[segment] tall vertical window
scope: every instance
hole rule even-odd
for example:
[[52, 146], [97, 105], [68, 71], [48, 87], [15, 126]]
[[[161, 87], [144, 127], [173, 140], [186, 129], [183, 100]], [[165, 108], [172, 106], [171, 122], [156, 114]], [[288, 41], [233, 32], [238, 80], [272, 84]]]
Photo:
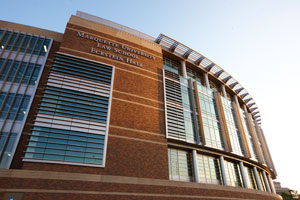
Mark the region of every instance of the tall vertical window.
[[188, 152], [174, 149], [168, 149], [169, 170], [169, 174], [170, 180], [185, 181], [192, 181], [193, 179], [191, 156]]
[[213, 95], [213, 91], [209, 89], [198, 83], [197, 83], [199, 98], [200, 105], [204, 131], [205, 141], [206, 139], [206, 145], [219, 149], [223, 150], [224, 148], [224, 143], [222, 139], [220, 123], [219, 122], [219, 117], [217, 113], [216, 107], [216, 103]]
[[[167, 131], [168, 137], [181, 140], [192, 143], [202, 141], [200, 130], [196, 130], [200, 122], [196, 119], [193, 118], [198, 115], [196, 108], [197, 104], [192, 106], [194, 100], [198, 101], [200, 102], [201, 112], [204, 129], [204, 133], [206, 144], [211, 147], [224, 150], [224, 142], [221, 135], [221, 129], [216, 109], [216, 103], [213, 94], [213, 90], [208, 89], [202, 85], [201, 74], [187, 67], [187, 75], [189, 79], [196, 81], [199, 92], [194, 90], [186, 78], [181, 77], [179, 71], [180, 67], [179, 63], [164, 56], [164, 81], [166, 100], [166, 109]], [[195, 95], [196, 91], [199, 95], [199, 99], [195, 99]]]
[[221, 184], [221, 180], [220, 169], [219, 160], [216, 158], [208, 156], [203, 156], [205, 155], [198, 154], [197, 157], [198, 169], [199, 181], [203, 183], [216, 184]]
[[73, 56], [60, 53], [58, 53], [51, 68], [48, 80], [42, 97], [37, 115], [26, 152], [24, 161], [49, 162], [54, 162], [62, 164], [67, 164], [96, 166], [103, 167], [105, 163], [106, 142], [107, 138], [109, 117], [113, 78], [113, 67]]
[[226, 177], [228, 184], [229, 185], [237, 187], [242, 187], [241, 175], [239, 165], [236, 163], [225, 160], [224, 163]]
[[242, 142], [240, 133], [237, 126], [237, 122], [236, 118], [234, 114], [233, 107], [231, 100], [232, 99], [226, 98], [225, 98], [221, 96], [222, 104], [223, 105], [225, 118], [228, 129], [230, 139], [232, 147], [233, 152], [240, 155], [244, 155], [244, 151], [242, 147]]
[[12, 157], [12, 154], [15, 141], [16, 141], [17, 133], [1, 132], [0, 133], [0, 153], [1, 157], [0, 162], [0, 168], [6, 168], [6, 164], [7, 164], [9, 158]]
[[10, 34], [10, 37], [9, 42], [7, 42], [6, 50], [7, 48], [8, 50], [11, 49], [11, 48], [13, 45], [16, 38], [18, 34], [16, 32], [12, 32], [14, 33]]
[[194, 126], [193, 111], [191, 105], [190, 88], [189, 88], [187, 80], [177, 74], [179, 69], [179, 67], [174, 60], [172, 61], [168, 58], [164, 58], [164, 62], [165, 74], [164, 72], [165, 80], [165, 87], [167, 119], [167, 132], [169, 137], [189, 142], [193, 143], [196, 141], [195, 134]]

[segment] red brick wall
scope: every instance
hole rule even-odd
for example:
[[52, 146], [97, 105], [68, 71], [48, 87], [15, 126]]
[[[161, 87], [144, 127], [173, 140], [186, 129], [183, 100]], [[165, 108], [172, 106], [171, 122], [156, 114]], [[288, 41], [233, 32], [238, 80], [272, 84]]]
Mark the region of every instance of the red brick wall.
[[[29, 134], [33, 123], [35, 111], [32, 111], [26, 125], [17, 153], [17, 157], [13, 163], [12, 168], [17, 169], [47, 170], [53, 171], [116, 175], [138, 177], [168, 179], [168, 166], [167, 143], [165, 137], [162, 83], [162, 56], [161, 52], [154, 51], [143, 46], [109, 35], [91, 30], [72, 24], [68, 24], [64, 35], [63, 42], [60, 44], [59, 51], [56, 42], [48, 58], [53, 59], [53, 52], [57, 51], [101, 62], [115, 66], [115, 73], [110, 123], [107, 151], [106, 164], [105, 168], [101, 168], [54, 164], [22, 162], [20, 158], [24, 156], [25, 147], [28, 142]], [[95, 47], [97, 42], [77, 37], [77, 30], [89, 34], [94, 34], [101, 38], [120, 44], [124, 44], [134, 49], [138, 49], [152, 55], [155, 59], [139, 56], [138, 62], [142, 63], [142, 67], [130, 65], [124, 62], [116, 61], [112, 59], [89, 53], [91, 47]], [[42, 75], [42, 81], [39, 86], [38, 97], [34, 99], [33, 109], [36, 110], [49, 70], [48, 66]], [[46, 64], [52, 64], [50, 59]], [[127, 56], [120, 55], [124, 58]]]
[[[0, 189], [9, 191], [13, 188], [15, 192], [24, 193], [24, 200], [29, 199], [100, 199], [124, 199], [128, 200], [134, 199], [138, 200], [141, 199], [177, 199], [181, 200], [188, 199], [223, 199], [231, 200], [238, 199], [274, 200], [280, 200], [281, 198], [277, 195], [269, 193], [247, 189], [235, 188], [228, 186], [211, 185], [180, 182], [166, 181], [151, 179], [138, 181], [140, 179], [133, 179], [131, 184], [120, 181], [112, 181], [104, 182], [100, 180], [98, 181], [90, 181], [45, 179], [25, 178], [2, 178], [0, 182]], [[65, 174], [64, 177], [68, 177]], [[195, 187], [196, 185], [200, 187]]]

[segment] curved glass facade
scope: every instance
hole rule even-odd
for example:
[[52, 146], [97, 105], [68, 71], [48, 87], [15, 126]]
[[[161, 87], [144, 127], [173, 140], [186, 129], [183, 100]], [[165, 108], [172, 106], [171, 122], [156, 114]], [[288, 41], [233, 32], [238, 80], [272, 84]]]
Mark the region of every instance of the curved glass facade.
[[[192, 181], [210, 184], [221, 184], [238, 187], [268, 191], [266, 185], [270, 185], [270, 173], [263, 169], [259, 164], [266, 164], [266, 151], [263, 147], [258, 134], [260, 129], [254, 122], [246, 107], [235, 99], [226, 89], [221, 87], [207, 76], [204, 72], [195, 71], [191, 66], [187, 67], [179, 62], [165, 56], [163, 73], [166, 110], [166, 122], [167, 138], [172, 139], [172, 148], [169, 149], [169, 174], [171, 180], [184, 181]], [[186, 150], [180, 150], [173, 147], [176, 143], [174, 140], [184, 141]], [[247, 159], [255, 161], [258, 165], [250, 164]], [[228, 153], [233, 156], [223, 155], [220, 150]], [[244, 157], [246, 160], [242, 161], [236, 156]], [[209, 149], [209, 153], [200, 149]], [[262, 152], [261, 159], [258, 152]]]

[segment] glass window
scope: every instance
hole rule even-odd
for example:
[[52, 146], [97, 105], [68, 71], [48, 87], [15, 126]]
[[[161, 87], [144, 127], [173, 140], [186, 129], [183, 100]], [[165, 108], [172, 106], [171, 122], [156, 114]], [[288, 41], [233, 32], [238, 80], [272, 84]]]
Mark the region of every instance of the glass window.
[[36, 42], [38, 38], [35, 36], [34, 35], [31, 39], [29, 45], [28, 43], [28, 47], [26, 53], [32, 53], [34, 48], [36, 44]]
[[201, 84], [202, 86], [203, 84], [203, 75], [200, 73], [196, 71], [191, 69], [192, 68], [186, 67], [187, 73], [188, 78], [192, 78], [190, 79], [197, 81], [197, 83]]
[[36, 65], [33, 71], [32, 77], [31, 77], [29, 85], [30, 84], [31, 85], [35, 85], [37, 82], [38, 77], [41, 67], [41, 65]]
[[4, 103], [5, 99], [4, 99], [3, 103], [5, 104], [3, 105], [2, 106], [2, 110], [0, 118], [3, 119], [5, 119], [7, 116], [10, 108], [13, 102], [13, 101], [15, 94], [11, 93], [7, 94], [6, 92], [6, 96], [8, 97], [3, 97], [6, 98], [6, 102]]
[[19, 66], [20, 62], [16, 61], [15, 61], [11, 69], [10, 73], [8, 73], [8, 77], [7, 81], [10, 82], [11, 82], [16, 75], [17, 70]]
[[35, 65], [31, 63], [30, 62], [27, 66], [25, 73], [25, 77], [23, 74], [23, 78], [24, 76], [22, 83], [24, 84], [28, 84], [30, 79], [31, 74], [34, 66]]
[[198, 169], [199, 181], [203, 183], [216, 184], [221, 184], [221, 178], [220, 171], [219, 160], [216, 158], [208, 156], [206, 156], [198, 154], [197, 157]]
[[233, 105], [231, 100], [230, 98], [226, 98], [222, 96], [221, 95], [221, 100], [224, 111], [225, 117], [225, 121], [227, 126], [231, 144], [233, 152], [240, 155], [244, 155], [244, 150], [242, 147], [242, 141], [240, 133], [238, 129], [237, 123], [238, 123], [234, 113]]
[[5, 47], [8, 40], [11, 34], [11, 31], [6, 31], [2, 39], [1, 44], [0, 43], [1, 48], [4, 48]]
[[[168, 74], [167, 69], [165, 72], [165, 77], [167, 77], [165, 80], [166, 95], [167, 113], [168, 135], [170, 137], [192, 143], [195, 143], [197, 140], [196, 133], [200, 130], [195, 130], [195, 126], [194, 121], [195, 121], [192, 108], [191, 96], [191, 92], [186, 79], [180, 78], [178, 74]], [[164, 61], [168, 64], [170, 64], [168, 60]]]
[[1, 92], [0, 95], [1, 93], [0, 98], [0, 107], [2, 107], [2, 105], [7, 94], [7, 92]]
[[[93, 103], [91, 105], [86, 105], [87, 103], [91, 104], [85, 100], [84, 94], [85, 95], [89, 93], [77, 92], [75, 98], [79, 98], [77, 100], [71, 95], [63, 91], [70, 92], [70, 90], [63, 90], [59, 88], [51, 87], [46, 87], [50, 89], [45, 89], [46, 97], [42, 98], [41, 108], [40, 112], [46, 112], [49, 110], [55, 111], [56, 115], [67, 115], [71, 117], [83, 119], [87, 119], [93, 121], [99, 121], [105, 123], [107, 115], [108, 100], [101, 100], [106, 103], [101, 105], [101, 101], [98, 101], [99, 96], [95, 98], [95, 94], [93, 98], [89, 98], [89, 100], [93, 99], [93, 101], [97, 101], [100, 103]], [[48, 95], [47, 93], [52, 93], [52, 95]], [[55, 92], [60, 91], [62, 92]]]
[[206, 145], [212, 147], [223, 150], [224, 148], [224, 143], [222, 137], [221, 129], [217, 114], [216, 105], [214, 97], [210, 94], [207, 92], [211, 90], [204, 87], [199, 88], [202, 90], [198, 91], [199, 96], [200, 108], [201, 111], [204, 128], [204, 133], [206, 141]]
[[242, 184], [240, 170], [239, 165], [236, 163], [235, 163], [225, 160], [224, 162], [224, 166], [225, 170], [226, 178], [228, 185], [234, 186], [237, 187], [242, 187]]
[[189, 153], [188, 152], [172, 149], [168, 149], [169, 167], [169, 174], [170, 180], [185, 181], [192, 181], [193, 179], [192, 167], [191, 162], [191, 157]]
[[[76, 58], [68, 59], [72, 62], [71, 66], [68, 61], [64, 61], [62, 63], [62, 58], [65, 60], [69, 57], [64, 55], [64, 56], [57, 54], [57, 56], [55, 59], [53, 66], [51, 67], [51, 71], [55, 71], [54, 72], [77, 77], [82, 78], [93, 81], [99, 82], [108, 85], [106, 84], [111, 84], [111, 69], [110, 72], [107, 69], [107, 67], [97, 63], [98, 64], [94, 63], [94, 65], [87, 65], [86, 62], [88, 61], [83, 61]], [[73, 60], [77, 60], [77, 62], [73, 62]]]
[[75, 157], [67, 156], [65, 157], [65, 161], [74, 162], [79, 162], [83, 163], [85, 160], [85, 158], [81, 157], [83, 158], [79, 157]]
[[28, 44], [30, 40], [31, 36], [30, 35], [26, 35], [25, 38], [25, 39], [21, 47], [21, 51], [20, 49], [21, 52], [26, 52], [24, 51], [28, 48]]
[[5, 80], [9, 82], [13, 81], [20, 84], [20, 80], [23, 84], [28, 84], [32, 85], [36, 84], [40, 70], [41, 70], [41, 65], [31, 63], [15, 61], [13, 60], [7, 60], [7, 62], [6, 63], [4, 59], [0, 59], [0, 67], [4, 69], [3, 70], [2, 74], [0, 74], [0, 80]]
[[180, 63], [176, 61], [164, 56], [163, 59], [163, 66], [165, 70], [178, 74], [180, 74]]
[[17, 117], [18, 120], [23, 120], [24, 115], [25, 116], [29, 102], [31, 97], [28, 95], [24, 95], [23, 100], [20, 107]]
[[25, 62], [23, 62], [19, 65], [21, 65], [16, 77], [15, 81], [16, 83], [20, 83], [23, 78], [25, 69], [27, 65], [27, 63]]
[[20, 34], [18, 38], [16, 43], [15, 44], [14, 48], [13, 49], [14, 51], [18, 51], [18, 49], [19, 49], [21, 44], [23, 40], [25, 35], [24, 34]]
[[[2, 107], [2, 110], [0, 118], [3, 119], [4, 119], [8, 116], [8, 119], [15, 119], [16, 114], [22, 112], [22, 116], [17, 116], [16, 120], [23, 120], [23, 118], [26, 113], [30, 97], [29, 95], [24, 95], [24, 96], [20, 94], [8, 93], [3, 92], [1, 93], [0, 104]], [[4, 103], [3, 107], [2, 105]], [[6, 102], [5, 100], [6, 98]], [[21, 102], [21, 106], [20, 104]]]
[[[50, 70], [50, 74], [54, 72], [59, 73], [65, 76], [79, 77], [81, 79], [92, 80], [107, 84], [100, 89], [108, 91], [103, 94], [94, 94], [87, 92], [78, 91], [77, 88], [71, 89], [66, 89], [47, 85], [42, 97], [39, 108], [38, 114], [42, 113], [50, 117], [59, 116], [63, 117], [64, 122], [72, 122], [65, 125], [59, 125], [53, 121], [52, 128], [34, 125], [28, 148], [26, 150], [25, 158], [29, 159], [33, 159], [69, 162], [73, 162], [85, 164], [103, 165], [103, 155], [105, 147], [105, 126], [108, 115], [108, 107], [110, 99], [107, 95], [110, 92], [108, 83], [111, 83], [113, 68], [108, 66], [78, 58], [73, 57], [61, 54], [57, 54], [54, 60], [54, 63]], [[40, 65], [29, 65], [25, 69], [26, 82], [30, 78], [30, 84], [37, 79], [40, 68]], [[101, 126], [103, 126], [103, 130], [99, 130], [99, 134], [89, 133], [96, 131], [87, 127], [88, 124], [100, 124], [94, 122], [101, 122]], [[47, 47], [42, 46], [42, 51], [47, 52]], [[37, 40], [37, 46], [41, 45], [41, 40]], [[82, 120], [74, 125], [75, 119]], [[68, 130], [73, 126], [76, 131]], [[46, 39], [43, 45], [50, 41]], [[85, 66], [87, 70], [82, 70]], [[20, 114], [24, 110], [20, 109]], [[80, 89], [80, 81], [78, 87]]]
[[[39, 127], [35, 126], [32, 135], [37, 135], [38, 137], [31, 136], [28, 148], [26, 150], [27, 153], [30, 153], [27, 158], [34, 158], [31, 154], [42, 153], [44, 154], [43, 158], [39, 157], [39, 159], [45, 159], [66, 161], [81, 162], [85, 162], [85, 157], [90, 158], [90, 157], [100, 159], [102, 159], [103, 155], [104, 136], [98, 137], [98, 135], [89, 133], [83, 133], [75, 131], [68, 131], [60, 129], [49, 128]], [[95, 164], [99, 164], [99, 160], [93, 160]], [[91, 163], [92, 159], [87, 162]], [[92, 140], [87, 140], [91, 137]], [[83, 135], [87, 137], [78, 136]], [[57, 155], [59, 156], [54, 156], [54, 154]]]
[[37, 42], [35, 49], [34, 47], [34, 52], [32, 52], [36, 55], [38, 55], [40, 53], [44, 39], [45, 38], [39, 38]]
[[[6, 45], [6, 49], [8, 50], [13, 49], [11, 50], [16, 51], [20, 50], [20, 52], [32, 53], [36, 55], [40, 54], [41, 56], [45, 56], [49, 48], [50, 40], [51, 39], [39, 38], [37, 36], [27, 35], [17, 32], [6, 31], [1, 30], [0, 33], [0, 39], [1, 43], [0, 44], [0, 48], [4, 48]], [[2, 41], [1, 40], [1, 36], [3, 36]]]
[[14, 120], [17, 112], [20, 105], [20, 103], [22, 99], [22, 95], [18, 94], [17, 94], [14, 101], [13, 106], [12, 106], [10, 111], [8, 112], [10, 113], [8, 117], [8, 119]]
[[1, 76], [0, 80], [5, 80], [6, 77], [9, 71], [12, 64], [12, 60], [7, 60], [6, 64], [5, 62], [4, 64], [4, 68], [2, 72], [2, 74], [0, 74], [0, 78]]
[[8, 43], [6, 47], [7, 50], [10, 50], [12, 47], [18, 34], [17, 33], [13, 33], [11, 37], [9, 42]]
[[0, 155], [3, 155], [0, 161], [0, 168], [6, 168], [7, 163], [10, 158], [11, 158], [13, 149], [15, 144], [16, 140], [17, 133], [0, 132]]

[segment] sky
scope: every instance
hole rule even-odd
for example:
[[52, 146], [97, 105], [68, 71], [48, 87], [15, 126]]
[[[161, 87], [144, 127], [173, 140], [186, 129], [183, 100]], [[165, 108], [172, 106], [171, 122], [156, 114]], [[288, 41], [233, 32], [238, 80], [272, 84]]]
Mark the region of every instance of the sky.
[[146, 1], [138, 0], [53, 0], [49, 1], [43, 0], [0, 0], [1, 4], [0, 20], [8, 21], [38, 27], [63, 33], [70, 16], [75, 15], [77, 10], [85, 12], [127, 26], [155, 37], [162, 33], [184, 44], [205, 56], [223, 68], [239, 81], [253, 97], [259, 108], [261, 115], [262, 125], [273, 159], [278, 175], [277, 179], [283, 187], [287, 187], [300, 191], [299, 155], [300, 137], [299, 127], [300, 121], [300, 93], [299, 89], [300, 83], [300, 0], [294, 0], [176, 0], [150, 0]]

